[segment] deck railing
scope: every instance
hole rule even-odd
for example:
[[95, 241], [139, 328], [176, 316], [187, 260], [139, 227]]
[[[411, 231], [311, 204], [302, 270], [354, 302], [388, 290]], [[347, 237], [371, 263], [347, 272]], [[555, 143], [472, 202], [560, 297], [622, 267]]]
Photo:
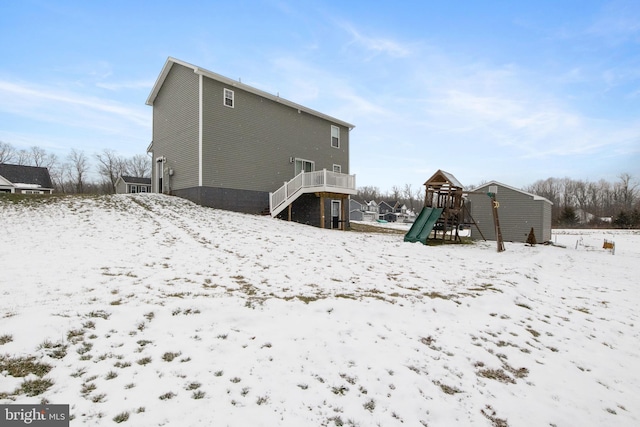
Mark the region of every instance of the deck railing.
[[351, 175], [328, 171], [324, 169], [320, 171], [308, 172], [302, 172], [289, 181], [284, 183], [284, 185], [274, 192], [270, 194], [270, 212], [273, 217], [279, 214], [284, 208], [290, 204], [302, 194], [313, 192], [330, 192], [344, 194], [357, 195], [355, 179], [355, 175]]

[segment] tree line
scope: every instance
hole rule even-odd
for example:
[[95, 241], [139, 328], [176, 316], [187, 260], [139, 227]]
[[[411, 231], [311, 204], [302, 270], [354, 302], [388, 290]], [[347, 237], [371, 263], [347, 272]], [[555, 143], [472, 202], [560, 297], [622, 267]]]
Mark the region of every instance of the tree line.
[[[560, 227], [575, 227], [579, 226], [598, 227], [640, 228], [640, 184], [628, 173], [622, 173], [614, 183], [602, 179], [596, 182], [566, 178], [550, 178], [539, 180], [528, 186], [522, 188], [523, 191], [541, 196], [552, 202], [552, 225]], [[410, 184], [406, 184], [402, 187], [393, 185], [391, 191], [381, 192], [379, 188], [374, 186], [367, 186], [359, 187], [357, 197], [364, 201], [398, 201], [417, 214], [424, 205], [424, 186], [414, 187]], [[479, 186], [473, 185], [465, 189], [470, 190]]]
[[49, 171], [55, 192], [69, 194], [110, 194], [115, 192], [116, 181], [120, 175], [139, 177], [150, 177], [151, 167], [149, 158], [141, 153], [128, 158], [120, 155], [110, 149], [105, 149], [90, 156], [81, 150], [73, 149], [62, 159], [40, 147], [34, 145], [28, 149], [16, 149], [12, 144], [0, 141], [0, 163], [14, 164], [26, 166], [46, 167]]
[[622, 173], [614, 183], [602, 179], [596, 182], [566, 178], [549, 178], [537, 181], [524, 189], [524, 191], [544, 197], [553, 202], [552, 213], [552, 221], [553, 225], [570, 227], [580, 224], [591, 226], [605, 226], [609, 224], [619, 228], [640, 228], [640, 192], [639, 183], [628, 173]]

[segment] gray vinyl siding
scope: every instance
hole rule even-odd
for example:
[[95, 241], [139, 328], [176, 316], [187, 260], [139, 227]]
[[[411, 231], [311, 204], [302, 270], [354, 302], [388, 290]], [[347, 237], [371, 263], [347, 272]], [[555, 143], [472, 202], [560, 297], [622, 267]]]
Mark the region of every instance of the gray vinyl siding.
[[[198, 172], [199, 148], [198, 142], [199, 130], [199, 77], [190, 69], [174, 63], [153, 104], [153, 144], [152, 179], [154, 191], [157, 183], [155, 158], [162, 156], [166, 157], [165, 169], [173, 169], [174, 173], [170, 180], [171, 189], [175, 190], [198, 186], [199, 182]], [[165, 188], [169, 182], [165, 174]]]
[[[548, 201], [536, 198], [531, 195], [498, 185], [498, 190], [496, 197], [499, 204], [498, 213], [503, 240], [515, 242], [525, 242], [532, 227], [538, 242], [551, 240], [551, 205]], [[471, 214], [487, 240], [496, 240], [491, 200], [486, 194], [470, 194], [469, 199], [471, 203]], [[480, 233], [472, 226], [471, 231], [473, 239], [481, 239]], [[485, 193], [489, 191], [488, 186], [483, 186], [474, 191]]]
[[125, 194], [127, 189], [127, 186], [125, 182], [121, 179], [120, 178], [117, 182], [115, 190], [116, 194]]
[[[349, 174], [349, 129], [345, 127], [280, 103], [206, 77], [203, 77], [203, 186], [269, 192], [273, 192], [294, 176], [295, 164], [290, 162], [290, 158], [299, 158], [315, 162], [315, 170], [332, 170], [334, 164], [342, 165], [342, 173]], [[234, 109], [223, 105], [223, 88], [234, 90]], [[340, 127], [340, 148], [331, 148], [331, 125]]]

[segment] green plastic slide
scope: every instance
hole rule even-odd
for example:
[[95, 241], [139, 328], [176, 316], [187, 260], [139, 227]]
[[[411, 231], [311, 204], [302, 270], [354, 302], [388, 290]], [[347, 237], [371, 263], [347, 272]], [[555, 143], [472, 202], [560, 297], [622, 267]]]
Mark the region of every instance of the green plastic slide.
[[404, 238], [404, 242], [415, 242], [419, 241], [426, 245], [426, 241], [434, 226], [442, 213], [443, 209], [441, 208], [436, 208], [424, 207], [410, 229], [406, 234]]

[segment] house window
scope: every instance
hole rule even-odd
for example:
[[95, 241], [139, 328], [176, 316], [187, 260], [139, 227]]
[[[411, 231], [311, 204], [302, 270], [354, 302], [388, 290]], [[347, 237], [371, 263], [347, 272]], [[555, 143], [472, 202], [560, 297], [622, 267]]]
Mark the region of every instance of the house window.
[[302, 159], [295, 159], [295, 176], [302, 172], [312, 172], [315, 170], [315, 166], [314, 162]]
[[335, 148], [340, 148], [340, 128], [332, 125], [331, 128], [331, 146]]
[[130, 193], [137, 193], [137, 186], [135, 185], [130, 185]]
[[234, 92], [231, 90], [225, 88], [224, 91], [224, 105], [231, 108], [234, 108]]
[[140, 192], [145, 193], [147, 192], [147, 187], [145, 186], [141, 186], [140, 188]]
[[340, 173], [341, 173], [341, 165], [333, 164], [333, 172]]

